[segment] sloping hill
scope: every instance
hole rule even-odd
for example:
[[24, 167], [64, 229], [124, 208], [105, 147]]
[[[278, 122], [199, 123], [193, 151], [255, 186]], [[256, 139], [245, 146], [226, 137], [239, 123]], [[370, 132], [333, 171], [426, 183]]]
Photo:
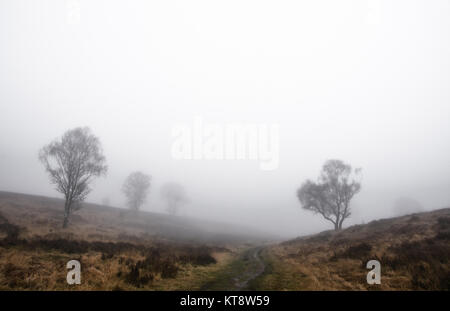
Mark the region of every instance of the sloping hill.
[[34, 235], [46, 236], [75, 237], [86, 240], [125, 241], [142, 240], [167, 240], [179, 242], [196, 242], [220, 244], [246, 241], [253, 242], [270, 237], [262, 233], [239, 226], [215, 222], [142, 211], [135, 213], [123, 209], [95, 204], [85, 203], [83, 208], [71, 215], [70, 224], [67, 229], [62, 229], [64, 201], [62, 199], [0, 191], [0, 213], [12, 223], [24, 228], [21, 235], [28, 238]]
[[[131, 213], [121, 209], [89, 204], [72, 216], [68, 229], [62, 229], [63, 201], [59, 199], [12, 193], [0, 192], [0, 290], [134, 290], [139, 289], [156, 290], [186, 290], [203, 288], [204, 284], [210, 281], [221, 267], [236, 257], [244, 249], [262, 242], [258, 234], [236, 226], [145, 212]], [[67, 263], [71, 260], [78, 260], [82, 267], [82, 284], [74, 286], [68, 285], [66, 281]]]
[[[295, 239], [265, 249], [262, 254], [266, 264], [265, 273], [255, 280], [252, 285], [254, 289], [275, 290], [450, 290], [450, 208], [389, 219], [373, 221], [365, 225], [355, 225], [339, 232], [329, 231], [314, 235]], [[374, 259], [381, 263], [381, 285], [367, 285], [366, 277], [369, 270], [366, 267], [367, 262]]]
[[[450, 208], [387, 219], [376, 220], [364, 225], [357, 225], [338, 232], [328, 231], [268, 246], [257, 233], [235, 226], [146, 212], [130, 213], [120, 209], [90, 204], [73, 215], [69, 228], [61, 229], [63, 200], [12, 193], [0, 192], [0, 289], [23, 289], [46, 290], [50, 289], [107, 290], [147, 289], [172, 290], [221, 289], [294, 290], [450, 290]], [[66, 284], [66, 263], [73, 259], [79, 260], [83, 268], [83, 283], [75, 288]], [[381, 285], [370, 285], [366, 283], [367, 262], [374, 259], [381, 263]]]

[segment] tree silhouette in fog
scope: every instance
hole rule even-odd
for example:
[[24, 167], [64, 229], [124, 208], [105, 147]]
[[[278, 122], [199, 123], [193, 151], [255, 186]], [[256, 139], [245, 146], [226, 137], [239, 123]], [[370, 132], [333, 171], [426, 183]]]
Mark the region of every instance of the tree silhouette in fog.
[[129, 209], [138, 211], [145, 201], [147, 197], [150, 186], [151, 176], [145, 174], [141, 172], [137, 171], [130, 174], [125, 181], [123, 185], [122, 189], [127, 199], [127, 205]]
[[340, 160], [328, 160], [323, 166], [317, 183], [310, 180], [304, 182], [297, 192], [297, 196], [303, 208], [314, 212], [321, 215], [327, 220], [333, 223], [335, 230], [342, 229], [343, 221], [351, 216], [350, 206], [350, 202], [354, 195], [360, 191], [362, 185], [355, 179], [360, 173], [361, 169], [354, 169], [349, 165]]
[[163, 199], [167, 202], [167, 209], [170, 215], [175, 215], [178, 211], [180, 204], [187, 203], [188, 199], [184, 188], [180, 184], [171, 182], [173, 183], [167, 183], [162, 186], [161, 191], [161, 195]]
[[43, 147], [39, 153], [39, 158], [50, 177], [50, 182], [56, 186], [56, 190], [64, 195], [65, 199], [63, 227], [67, 227], [70, 216], [72, 212], [81, 208], [81, 204], [85, 199], [91, 190], [90, 185], [94, 178], [106, 174], [107, 170], [106, 161], [104, 157], [99, 139], [91, 133], [90, 129], [86, 127], [79, 127], [68, 131], [60, 138]]

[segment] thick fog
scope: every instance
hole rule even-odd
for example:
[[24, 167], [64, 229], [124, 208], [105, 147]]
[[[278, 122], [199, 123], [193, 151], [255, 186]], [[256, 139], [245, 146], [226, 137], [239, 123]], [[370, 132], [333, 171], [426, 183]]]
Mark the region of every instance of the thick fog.
[[[167, 182], [178, 182], [185, 187], [190, 202], [181, 208], [181, 215], [241, 224], [268, 232], [291, 236], [311, 233], [332, 228], [322, 217], [301, 209], [295, 192], [305, 179], [316, 179], [324, 161], [336, 158], [362, 169], [362, 189], [352, 202], [353, 215], [344, 226], [395, 215], [394, 206], [398, 198], [411, 198], [428, 210], [450, 206], [450, 4], [449, 0], [423, 1], [247, 1], [86, 1], [28, 1], [4, 0], [0, 5], [0, 190], [62, 197], [53, 188], [38, 158], [39, 149], [71, 128], [86, 125], [100, 138], [109, 169], [107, 176], [96, 180], [87, 201], [100, 203], [107, 197], [113, 206], [126, 207], [121, 187], [129, 172], [140, 170], [152, 176], [151, 192], [143, 210], [165, 213], [165, 206], [160, 197], [160, 187]], [[194, 130], [196, 120], [223, 128], [230, 124], [277, 126], [271, 157], [273, 168], [262, 170], [260, 160], [177, 159], [173, 154], [174, 132], [181, 125]]]

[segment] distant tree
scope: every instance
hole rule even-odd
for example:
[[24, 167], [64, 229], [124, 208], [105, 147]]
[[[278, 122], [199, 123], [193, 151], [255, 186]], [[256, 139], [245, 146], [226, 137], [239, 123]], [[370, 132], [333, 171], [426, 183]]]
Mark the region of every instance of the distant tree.
[[137, 171], [130, 174], [125, 181], [123, 185], [122, 189], [127, 199], [127, 205], [129, 209], [137, 211], [144, 203], [147, 197], [150, 186], [151, 176], [145, 174]]
[[398, 216], [422, 212], [424, 211], [424, 209], [421, 203], [414, 199], [406, 197], [402, 197], [395, 200], [393, 210], [395, 215]]
[[301, 187], [297, 190], [297, 196], [303, 208], [322, 215], [327, 220], [333, 223], [335, 230], [342, 229], [342, 225], [345, 219], [351, 215], [350, 208], [350, 201], [355, 194], [359, 192], [362, 185], [353, 178], [360, 173], [360, 169], [353, 170], [351, 166], [340, 160], [328, 160], [323, 166], [320, 176], [317, 183], [310, 180], [305, 181]]
[[91, 191], [90, 184], [94, 178], [106, 174], [107, 170], [106, 161], [102, 151], [99, 139], [91, 133], [90, 129], [86, 127], [79, 127], [66, 132], [62, 137], [43, 147], [39, 153], [39, 157], [50, 177], [51, 183], [56, 186], [56, 190], [64, 195], [65, 199], [63, 227], [67, 227], [69, 218], [72, 212], [82, 208], [81, 204]]
[[167, 209], [170, 215], [174, 215], [177, 213], [180, 205], [186, 203], [188, 200], [185, 190], [180, 184], [176, 183], [167, 183], [161, 187], [161, 195], [163, 199], [167, 202]]

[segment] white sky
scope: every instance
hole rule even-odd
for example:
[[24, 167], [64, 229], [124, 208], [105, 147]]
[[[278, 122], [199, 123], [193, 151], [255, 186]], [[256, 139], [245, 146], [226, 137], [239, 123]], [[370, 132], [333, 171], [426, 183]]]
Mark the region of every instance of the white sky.
[[[37, 158], [38, 149], [72, 127], [89, 126], [102, 142], [110, 169], [108, 177], [97, 181], [88, 200], [97, 202], [108, 196], [114, 205], [123, 206], [124, 200], [119, 188], [129, 172], [139, 169], [152, 175], [154, 183], [146, 209], [154, 211], [164, 210], [159, 198], [159, 186], [166, 181], [179, 181], [191, 196], [191, 204], [185, 207], [184, 214], [231, 221], [292, 235], [312, 232], [330, 227], [320, 217], [301, 210], [294, 192], [306, 178], [316, 179], [323, 161], [330, 158], [339, 158], [363, 169], [363, 191], [354, 199], [355, 216], [349, 223], [392, 215], [392, 202], [401, 195], [415, 198], [428, 209], [450, 205], [450, 0], [416, 1], [247, 1], [110, 1], [39, 1], [1, 0], [0, 5], [0, 189], [57, 196]], [[172, 126], [178, 122], [191, 123], [196, 115], [211, 123], [277, 123], [280, 127], [280, 166], [276, 171], [261, 171], [255, 161], [175, 161], [170, 154]], [[71, 3], [79, 4], [80, 22], [68, 23]]]

